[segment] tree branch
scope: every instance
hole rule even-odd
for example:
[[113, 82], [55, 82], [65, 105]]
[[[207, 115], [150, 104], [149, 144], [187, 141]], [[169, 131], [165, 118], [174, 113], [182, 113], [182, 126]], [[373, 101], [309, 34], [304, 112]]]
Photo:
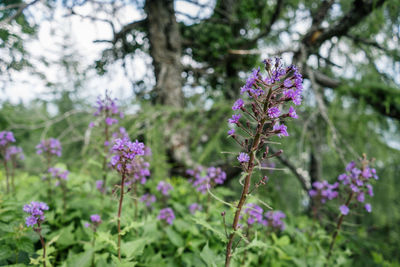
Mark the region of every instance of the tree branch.
[[7, 24], [9, 23], [16, 18], [21, 15], [24, 10], [30, 6], [35, 4], [36, 3], [40, 1], [41, 0], [33, 0], [32, 2], [28, 3], [20, 4], [20, 6], [18, 10], [17, 10], [15, 14], [10, 17], [9, 17], [2, 21], [1, 22], [0, 27], [1, 25], [2, 24]]

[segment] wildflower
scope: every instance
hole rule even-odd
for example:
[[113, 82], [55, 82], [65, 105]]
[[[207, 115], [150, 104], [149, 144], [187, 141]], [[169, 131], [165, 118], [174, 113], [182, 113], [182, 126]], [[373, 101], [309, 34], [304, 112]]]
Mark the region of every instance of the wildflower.
[[161, 209], [157, 218], [157, 219], [166, 221], [168, 224], [172, 225], [175, 218], [175, 216], [173, 210], [170, 208], [163, 208], [165, 209]]
[[348, 215], [349, 211], [349, 208], [345, 205], [341, 205], [340, 207], [340, 211], [342, 215]]
[[96, 183], [96, 186], [97, 190], [98, 190], [103, 193], [104, 193], [105, 189], [103, 186], [104, 184], [103, 180], [98, 180], [94, 183]]
[[245, 153], [241, 152], [237, 158], [240, 163], [248, 162], [250, 159], [249, 155]]
[[200, 204], [196, 203], [191, 203], [193, 204], [189, 205], [189, 210], [191, 214], [195, 214], [197, 212], [195, 211], [200, 211], [202, 210], [202, 206]]
[[0, 134], [0, 147], [6, 147], [7, 145], [16, 141], [12, 132], [10, 131], [1, 131]]
[[312, 184], [313, 188], [309, 191], [309, 195], [313, 198], [317, 199], [318, 200], [322, 203], [326, 203], [327, 200], [331, 200], [337, 197], [339, 192], [335, 191], [335, 189], [337, 189], [339, 185], [337, 182], [331, 185], [327, 181], [323, 181], [321, 182], [317, 181]]
[[26, 224], [28, 227], [32, 227], [36, 225], [37, 224], [40, 228], [40, 224], [45, 220], [44, 211], [49, 209], [49, 208], [46, 203], [42, 202], [37, 202], [33, 201], [29, 204], [24, 205], [23, 210], [25, 212], [29, 214], [30, 214], [30, 216], [26, 218]]
[[232, 110], [240, 110], [244, 105], [244, 101], [242, 99], [238, 99], [234, 104], [232, 107]]
[[250, 203], [246, 205], [246, 208], [243, 213], [244, 213], [244, 216], [240, 216], [242, 217], [246, 216], [247, 218], [247, 224], [249, 225], [253, 225], [254, 223], [258, 223], [262, 225], [266, 225], [267, 223], [265, 219], [264, 221], [263, 214], [263, 209], [259, 206], [254, 203]]
[[288, 131], [287, 133], [287, 128], [284, 124], [278, 125], [280, 124], [275, 124], [273, 127], [273, 131], [277, 132], [278, 137], [285, 136], [289, 136]]
[[119, 172], [126, 171], [127, 164], [131, 163], [133, 159], [137, 156], [143, 156], [144, 154], [144, 144], [138, 141], [132, 142], [127, 138], [119, 139], [119, 138], [114, 141], [114, 145], [112, 148], [114, 155], [111, 159], [111, 165], [119, 171]]
[[273, 108], [269, 108], [267, 112], [269, 117], [271, 118], [275, 118], [279, 117], [280, 113], [280, 111], [278, 107], [271, 107]]
[[233, 117], [229, 119], [228, 122], [232, 124], [236, 124], [238, 123], [240, 118], [241, 118], [241, 115], [239, 114], [235, 114], [231, 116]]
[[365, 203], [365, 208], [367, 212], [371, 213], [372, 212], [372, 208], [371, 204], [367, 203], [366, 205]]
[[46, 158], [48, 156], [55, 155], [59, 157], [61, 157], [62, 151], [61, 144], [59, 140], [54, 138], [50, 138], [50, 139], [43, 140], [36, 146], [37, 154], [45, 154]]
[[229, 137], [230, 136], [233, 136], [235, 133], [235, 129], [230, 129], [228, 132]]
[[20, 160], [23, 160], [25, 157], [23, 153], [23, 151], [21, 147], [13, 146], [9, 146], [11, 147], [8, 147], [5, 154], [5, 158], [7, 161], [11, 159], [13, 159], [15, 160], [18, 156]]
[[170, 192], [173, 188], [172, 185], [164, 181], [160, 181], [158, 185], [157, 186], [157, 190], [161, 192], [164, 196], [168, 196], [169, 194], [169, 190]]
[[298, 117], [294, 108], [291, 106], [289, 109], [289, 114], [288, 112], [289, 117], [291, 117], [297, 119]]
[[277, 210], [278, 211], [269, 211], [265, 213], [266, 222], [265, 225], [275, 230], [284, 230], [285, 228], [285, 223], [281, 220], [287, 216], [281, 211]]

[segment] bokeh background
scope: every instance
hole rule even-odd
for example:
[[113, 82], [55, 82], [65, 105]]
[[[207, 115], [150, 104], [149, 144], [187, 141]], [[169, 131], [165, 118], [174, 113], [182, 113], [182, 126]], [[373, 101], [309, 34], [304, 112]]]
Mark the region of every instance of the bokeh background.
[[[38, 176], [42, 170], [34, 148], [41, 138], [58, 137], [64, 147], [62, 161], [71, 171], [96, 176], [96, 167], [89, 160], [96, 157], [96, 151], [90, 148], [102, 135], [87, 126], [92, 120], [96, 98], [107, 90], [116, 98], [127, 116], [120, 122], [133, 137], [143, 140], [153, 151], [151, 166], [153, 179], [184, 176], [187, 168], [197, 165], [222, 167], [228, 174], [226, 187], [238, 193], [240, 171], [233, 162], [239, 149], [227, 136], [231, 105], [239, 97], [240, 89], [252, 69], [261, 66], [264, 58], [281, 57], [285, 65], [296, 64], [304, 76], [303, 104], [297, 111], [299, 119], [288, 124], [290, 137], [278, 141], [283, 143], [275, 148], [285, 152], [272, 163], [285, 171], [272, 171], [270, 184], [259, 192], [267, 196], [269, 202], [295, 217], [307, 214], [310, 203], [307, 192], [312, 182], [324, 180], [334, 182], [349, 161], [360, 158], [363, 153], [373, 159], [380, 179], [376, 185], [372, 213], [354, 215], [344, 229], [353, 266], [399, 266], [400, 228], [400, 130], [400, 4], [398, 0], [327, 0], [321, 1], [299, 0], [150, 0], [146, 1], [98, 0], [57, 1], [47, 0], [1, 0], [0, 8], [0, 130], [12, 130], [27, 157], [20, 167], [27, 173]], [[325, 228], [333, 227], [327, 221], [336, 215], [328, 213]], [[3, 171], [0, 177], [1, 184], [5, 181]], [[227, 197], [235, 198], [235, 192]]]

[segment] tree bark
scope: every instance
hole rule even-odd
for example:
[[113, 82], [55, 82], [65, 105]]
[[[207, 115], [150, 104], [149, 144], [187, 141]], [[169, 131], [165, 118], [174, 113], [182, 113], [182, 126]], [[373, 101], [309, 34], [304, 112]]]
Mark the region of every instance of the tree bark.
[[172, 0], [147, 0], [145, 6], [145, 10], [147, 14], [148, 36], [150, 43], [150, 54], [153, 60], [156, 81], [155, 92], [156, 96], [155, 99], [156, 103], [176, 107], [183, 107], [182, 80], [181, 76], [182, 70], [181, 60], [182, 50], [182, 42], [178, 24], [176, 20], [174, 9], [174, 4]]

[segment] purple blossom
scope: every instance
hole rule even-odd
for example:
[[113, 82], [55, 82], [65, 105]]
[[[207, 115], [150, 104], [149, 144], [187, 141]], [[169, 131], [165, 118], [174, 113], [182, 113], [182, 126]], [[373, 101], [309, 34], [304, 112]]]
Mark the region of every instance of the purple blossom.
[[59, 140], [54, 138], [50, 138], [50, 139], [43, 140], [36, 146], [37, 154], [44, 154], [47, 156], [55, 155], [59, 157], [61, 157], [62, 151], [61, 144]]
[[94, 122], [90, 122], [88, 126], [90, 128], [94, 128], [95, 127], [95, 123]]
[[21, 147], [13, 146], [11, 146], [6, 149], [5, 158], [7, 161], [11, 159], [16, 160], [17, 156], [20, 160], [23, 160], [25, 157], [23, 153], [23, 151]]
[[187, 170], [187, 174], [188, 174], [193, 177], [189, 180], [196, 189], [198, 191], [204, 194], [206, 193], [208, 188], [212, 188], [213, 187], [217, 184], [223, 184], [226, 179], [226, 174], [221, 168], [211, 167], [209, 167], [206, 171], [203, 167], [199, 166], [193, 170], [191, 169]]
[[118, 122], [118, 120], [110, 117], [108, 117], [105, 119], [105, 123], [110, 126], [114, 124], [117, 124]]
[[340, 208], [339, 208], [342, 215], [348, 215], [349, 211], [349, 208], [345, 205], [341, 205]]
[[322, 181], [322, 182], [317, 181], [312, 184], [313, 188], [309, 191], [309, 195], [313, 198], [320, 201], [322, 203], [326, 203], [327, 200], [331, 200], [337, 197], [338, 196], [338, 192], [336, 191], [337, 187], [338, 189], [339, 183], [330, 184], [326, 181]]
[[244, 94], [245, 92], [252, 91], [252, 87], [255, 85], [256, 81], [256, 80], [259, 76], [260, 68], [256, 68], [258, 69], [253, 69], [252, 73], [251, 74], [247, 80], [245, 85], [241, 88], [241, 94]]
[[100, 215], [96, 214], [94, 214], [90, 216], [91, 222], [96, 224], [100, 224], [101, 223], [101, 219]]
[[144, 204], [148, 207], [152, 207], [150, 206], [156, 201], [156, 197], [153, 195], [147, 193], [143, 195], [140, 199], [141, 202], [146, 203]]
[[266, 222], [265, 225], [273, 229], [274, 230], [284, 230], [285, 228], [285, 223], [281, 220], [287, 216], [281, 211], [277, 210], [278, 211], [269, 211], [265, 213]]
[[243, 213], [245, 214], [240, 218], [245, 217], [247, 217], [247, 223], [248, 225], [252, 225], [255, 223], [262, 224], [260, 225], [265, 225], [268, 223], [267, 222], [263, 217], [263, 212], [264, 212], [262, 208], [254, 203], [250, 203], [246, 205], [246, 208]]
[[365, 207], [366, 211], [370, 213], [372, 212], [372, 208], [371, 204], [367, 203], [366, 202]]
[[279, 117], [279, 116], [281, 112], [278, 107], [271, 107], [273, 108], [269, 108], [267, 112], [269, 117], [271, 118], [275, 118]]
[[240, 163], [248, 162], [250, 159], [249, 155], [246, 153], [241, 152], [237, 158]]
[[132, 163], [133, 159], [137, 156], [143, 156], [145, 147], [143, 143], [137, 141], [132, 142], [127, 138], [121, 139], [119, 138], [114, 141], [114, 146], [113, 144], [112, 150], [114, 154], [111, 159], [111, 164], [118, 172], [126, 171], [128, 164]]
[[273, 131], [276, 131], [278, 136], [278, 137], [285, 136], [289, 136], [288, 132], [287, 131], [287, 127], [283, 124], [279, 125], [277, 122], [273, 127]]
[[159, 214], [157, 218], [157, 219], [166, 221], [168, 224], [172, 225], [175, 218], [175, 216], [173, 210], [170, 208], [165, 208], [161, 210], [160, 210]]
[[241, 114], [235, 114], [231, 116], [233, 117], [229, 119], [228, 122], [233, 124], [237, 124], [238, 123], [240, 118], [241, 118]]
[[1, 131], [0, 134], [0, 147], [5, 147], [11, 143], [14, 143], [16, 141], [12, 132], [10, 131]]
[[293, 81], [290, 79], [286, 79], [283, 84], [285, 84], [283, 85], [287, 88], [289, 88], [293, 87]]
[[51, 175], [53, 178], [65, 180], [65, 181], [68, 180], [69, 171], [65, 170], [62, 170], [58, 168], [52, 167], [48, 169], [48, 171]]
[[232, 107], [232, 110], [240, 110], [244, 105], [244, 101], [242, 99], [238, 99], [234, 104]]
[[296, 113], [296, 110], [291, 106], [290, 105], [288, 116], [289, 114], [289, 118], [290, 117], [297, 119], [298, 117]]
[[160, 181], [158, 185], [157, 186], [157, 190], [161, 192], [164, 196], [168, 196], [170, 191], [173, 189], [172, 185], [164, 181]]
[[105, 94], [105, 99], [100, 96], [98, 96], [96, 103], [97, 106], [96, 107], [97, 109], [95, 113], [94, 112], [94, 116], [100, 116], [103, 114], [107, 115], [105, 116], [107, 117], [113, 115], [119, 115], [120, 117], [120, 112], [118, 107], [116, 103], [117, 99], [112, 99], [109, 94], [107, 90]]
[[189, 205], [189, 210], [191, 214], [195, 214], [197, 212], [195, 211], [200, 211], [202, 210], [202, 206], [200, 204], [196, 203], [191, 203], [193, 204]]
[[37, 224], [38, 224], [38, 226], [45, 220], [44, 211], [49, 209], [49, 208], [46, 203], [42, 202], [37, 202], [33, 201], [29, 204], [24, 205], [23, 210], [25, 212], [29, 214], [30, 214], [30, 216], [26, 218], [26, 224], [28, 227], [32, 227]]
[[235, 133], [235, 129], [230, 129], [228, 132], [229, 137], [230, 136], [233, 136]]

